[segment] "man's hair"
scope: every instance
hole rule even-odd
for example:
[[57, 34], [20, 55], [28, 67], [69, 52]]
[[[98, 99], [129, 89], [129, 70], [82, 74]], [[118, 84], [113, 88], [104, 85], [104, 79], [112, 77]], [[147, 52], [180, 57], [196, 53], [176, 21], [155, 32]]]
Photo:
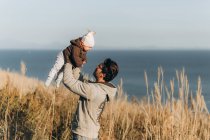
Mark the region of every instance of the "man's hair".
[[104, 65], [102, 69], [102, 73], [106, 74], [105, 75], [104, 79], [107, 83], [108, 82], [112, 80], [117, 76], [119, 69], [117, 63], [109, 58], [108, 58], [106, 59], [105, 60], [103, 64], [104, 64]]

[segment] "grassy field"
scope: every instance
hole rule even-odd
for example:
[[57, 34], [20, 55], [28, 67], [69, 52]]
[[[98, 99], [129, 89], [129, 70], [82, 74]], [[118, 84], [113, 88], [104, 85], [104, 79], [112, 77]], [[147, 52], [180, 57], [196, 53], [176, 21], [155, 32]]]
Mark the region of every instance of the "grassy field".
[[[163, 78], [163, 71], [159, 67], [157, 75], [157, 81], [155, 82], [153, 87], [149, 87], [146, 74], [145, 75], [145, 80], [147, 91], [144, 98], [140, 100], [134, 98], [130, 101], [127, 100], [127, 96], [124, 94], [122, 82], [118, 85], [118, 93], [116, 99], [112, 102], [106, 105], [105, 111], [103, 112], [101, 120], [100, 139], [105, 140], [172, 140], [210, 140], [210, 116], [203, 97], [202, 92], [201, 81], [198, 77], [198, 87], [196, 93], [190, 92], [188, 81], [184, 71], [176, 73], [176, 80], [170, 80], [170, 87], [166, 87]], [[75, 110], [78, 99], [78, 96], [71, 93], [63, 86], [57, 89], [53, 87], [46, 88], [43, 82], [24, 76], [25, 72], [24, 66], [20, 73], [10, 72], [2, 70], [0, 72], [0, 139], [5, 140], [49, 140], [66, 140], [71, 139], [71, 133], [70, 129], [72, 117]], [[179, 95], [175, 99], [175, 95]]]

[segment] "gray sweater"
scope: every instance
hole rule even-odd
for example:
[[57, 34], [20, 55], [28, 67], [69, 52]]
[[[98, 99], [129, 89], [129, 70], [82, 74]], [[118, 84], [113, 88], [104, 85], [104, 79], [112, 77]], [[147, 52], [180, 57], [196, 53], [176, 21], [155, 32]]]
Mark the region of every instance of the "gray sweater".
[[100, 127], [99, 121], [98, 120], [102, 112], [107, 99], [111, 100], [113, 99], [115, 95], [117, 90], [115, 86], [114, 85], [110, 83], [106, 84], [100, 83], [88, 83], [82, 82], [74, 78], [73, 74], [72, 73], [72, 65], [67, 63], [64, 68], [64, 83], [67, 88], [76, 94], [78, 94], [80, 97], [77, 108], [74, 118], [72, 122], [72, 129], [73, 133], [90, 138], [97, 138]]

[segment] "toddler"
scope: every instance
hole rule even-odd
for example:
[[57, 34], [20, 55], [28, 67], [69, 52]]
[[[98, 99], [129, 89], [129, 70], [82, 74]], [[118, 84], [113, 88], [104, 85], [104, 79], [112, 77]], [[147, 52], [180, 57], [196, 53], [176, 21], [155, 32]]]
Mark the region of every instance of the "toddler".
[[[94, 40], [94, 36], [95, 32], [91, 31], [89, 32], [83, 36], [77, 39], [73, 40], [70, 41], [71, 44], [67, 47], [68, 50], [70, 55], [69, 57], [72, 65], [73, 67], [73, 74], [76, 79], [80, 78], [79, 77], [80, 68], [83, 67], [81, 66], [87, 62], [87, 56], [86, 58], [87, 51], [91, 50], [95, 43]], [[45, 83], [46, 86], [48, 87], [51, 83], [54, 78], [55, 78], [56, 82], [56, 86], [59, 87], [61, 80], [62, 82], [63, 76], [63, 72], [64, 60], [63, 51], [61, 51], [57, 56], [54, 66], [53, 66], [48, 75], [48, 77]], [[55, 77], [56, 75], [56, 79]]]

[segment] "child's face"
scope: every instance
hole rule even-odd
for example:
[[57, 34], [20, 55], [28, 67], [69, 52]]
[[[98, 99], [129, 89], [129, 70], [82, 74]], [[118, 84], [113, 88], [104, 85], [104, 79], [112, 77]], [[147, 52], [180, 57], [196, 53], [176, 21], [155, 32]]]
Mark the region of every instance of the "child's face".
[[83, 44], [83, 49], [86, 51], [88, 51], [92, 49], [92, 47], [88, 46], [84, 46]]
[[81, 46], [83, 46], [83, 49], [86, 51], [88, 51], [92, 49], [92, 47], [90, 46], [83, 45], [85, 44], [81, 41]]

